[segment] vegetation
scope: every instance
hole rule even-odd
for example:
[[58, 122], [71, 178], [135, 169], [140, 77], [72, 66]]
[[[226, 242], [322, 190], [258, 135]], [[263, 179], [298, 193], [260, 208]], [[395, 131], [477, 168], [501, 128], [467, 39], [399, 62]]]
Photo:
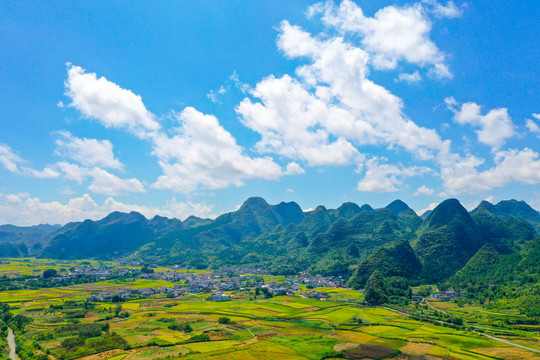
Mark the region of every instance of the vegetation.
[[[159, 217], [149, 220], [136, 213], [113, 213], [101, 220], [69, 224], [63, 227], [46, 228], [38, 240], [36, 228], [19, 234], [8, 226], [6, 236], [17, 240], [3, 242], [0, 255], [38, 254], [53, 256], [59, 260], [25, 258], [0, 260], [0, 335], [4, 340], [9, 328], [15, 330], [20, 358], [45, 360], [47, 356], [65, 360], [103, 352], [102, 358], [119, 360], [128, 355], [151, 360], [184, 356], [191, 359], [267, 358], [272, 359], [372, 358], [398, 356], [428, 356], [471, 359], [530, 357], [528, 351], [481, 336], [482, 331], [531, 348], [540, 349], [537, 333], [540, 329], [540, 239], [538, 233], [540, 215], [523, 202], [505, 201], [495, 205], [484, 202], [469, 214], [456, 199], [445, 200], [423, 220], [401, 201], [395, 201], [382, 210], [347, 202], [337, 209], [318, 208], [305, 214], [296, 203], [267, 204], [262, 198], [250, 198], [236, 211], [211, 220], [192, 217], [183, 222]], [[185, 285], [182, 281], [151, 280], [159, 276], [161, 264], [178, 265], [196, 272], [228, 266], [269, 269], [273, 275], [249, 276], [260, 284], [250, 288], [246, 282], [226, 293], [233, 301], [215, 302], [206, 300], [210, 294], [203, 292], [186, 293], [181, 299], [171, 292], [133, 297], [131, 290], [148, 287], [159, 288]], [[296, 295], [284, 296], [274, 290], [304, 271], [346, 281], [351, 289], [327, 288], [298, 283]], [[136, 267], [120, 269], [119, 263], [103, 261], [120, 254], [140, 264]], [[99, 265], [109, 273], [105, 281], [98, 271], [93, 275], [84, 271], [73, 277], [75, 270]], [[118, 292], [99, 303], [92, 295], [126, 287], [127, 293]], [[398, 312], [367, 306], [393, 307]], [[268, 282], [277, 283], [273, 291]]]

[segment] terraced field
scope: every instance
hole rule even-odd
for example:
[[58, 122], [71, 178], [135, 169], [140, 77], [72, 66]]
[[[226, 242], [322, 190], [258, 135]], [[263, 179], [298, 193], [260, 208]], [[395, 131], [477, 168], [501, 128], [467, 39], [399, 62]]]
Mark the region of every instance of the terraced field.
[[[294, 296], [280, 296], [267, 299], [255, 298], [254, 289], [228, 293], [234, 301], [214, 302], [205, 300], [209, 294], [188, 294], [179, 298], [169, 298], [164, 294], [119, 303], [87, 301], [92, 295], [121, 288], [158, 288], [175, 284], [164, 280], [135, 280], [131, 281], [106, 281], [56, 288], [5, 291], [0, 293], [0, 301], [9, 304], [12, 315], [21, 315], [31, 320], [23, 329], [16, 332], [19, 346], [43, 360], [66, 360], [76, 358], [86, 360], [152, 360], [177, 358], [194, 359], [246, 360], [257, 359], [305, 359], [316, 360], [326, 358], [369, 359], [394, 357], [400, 359], [523, 359], [540, 360], [540, 354], [496, 341], [480, 334], [413, 319], [407, 315], [383, 308], [371, 308], [357, 305], [363, 301], [363, 295], [356, 291], [346, 289], [322, 288], [300, 291]], [[441, 311], [457, 314], [468, 320], [485, 317], [490, 320], [520, 315], [504, 314], [479, 308], [459, 307], [451, 303], [431, 303]], [[34, 273], [33, 266], [41, 271], [55, 265], [60, 272], [70, 263], [54, 264], [43, 260], [0, 263], [0, 274]], [[540, 338], [526, 329], [515, 331], [500, 328], [495, 334], [527, 347], [540, 349]], [[327, 301], [305, 298], [305, 293], [314, 290], [329, 297]], [[267, 277], [272, 281], [281, 281], [283, 277]]]
[[[403, 359], [429, 355], [431, 359], [451, 358], [464, 359], [540, 359], [537, 354], [492, 340], [478, 334], [413, 320], [404, 315], [383, 308], [368, 308], [341, 302], [315, 300], [292, 296], [281, 296], [266, 300], [247, 301], [243, 300], [216, 303], [207, 301], [200, 295], [182, 299], [156, 298], [131, 301], [120, 304], [125, 317], [112, 316], [119, 304], [98, 303], [87, 309], [82, 317], [69, 320], [65, 300], [82, 300], [100, 286], [107, 287], [120, 285], [103, 283], [72, 286], [67, 288], [4, 292], [1, 299], [11, 304], [13, 313], [22, 314], [34, 320], [26, 326], [26, 333], [17, 335], [31, 342], [36, 342], [49, 353], [49, 358], [65, 358], [79, 357], [89, 360], [149, 360], [182, 357], [188, 359], [319, 359], [331, 356], [340, 356], [352, 359], [362, 358], [389, 357], [397, 354]], [[117, 349], [109, 349], [98, 354], [80, 352], [76, 349], [65, 350], [66, 339], [74, 336], [73, 329], [92, 324], [109, 325], [108, 333], [103, 332], [101, 339], [114, 334], [120, 338]], [[230, 323], [219, 323], [219, 318], [229, 318]], [[54, 309], [54, 305], [63, 305], [63, 309]], [[188, 323], [191, 331], [183, 330]]]

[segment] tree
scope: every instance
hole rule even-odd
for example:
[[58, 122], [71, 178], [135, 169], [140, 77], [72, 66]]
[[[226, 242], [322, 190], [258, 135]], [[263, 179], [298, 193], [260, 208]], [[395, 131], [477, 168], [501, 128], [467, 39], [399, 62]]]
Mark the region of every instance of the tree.
[[145, 274], [149, 274], [154, 273], [154, 269], [150, 268], [146, 266], [145, 266], [141, 268], [141, 273]]
[[58, 273], [56, 269], [48, 269], [43, 271], [43, 278], [49, 278], [57, 276], [57, 272]]
[[386, 287], [385, 282], [383, 278], [377, 270], [372, 273], [366, 284], [365, 298], [366, 302], [370, 305], [378, 305], [386, 303], [388, 300], [388, 296]]
[[218, 323], [223, 324], [230, 324], [231, 322], [230, 318], [226, 317], [221, 317], [218, 319]]

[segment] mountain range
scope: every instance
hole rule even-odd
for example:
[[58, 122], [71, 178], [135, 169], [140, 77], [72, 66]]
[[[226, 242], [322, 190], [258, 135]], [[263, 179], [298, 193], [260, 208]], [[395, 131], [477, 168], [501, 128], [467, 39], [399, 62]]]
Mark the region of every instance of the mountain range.
[[[63, 259], [97, 258], [106, 259], [122, 257], [137, 259], [150, 263], [186, 266], [200, 268], [227, 266], [264, 267], [274, 273], [291, 274], [306, 270], [325, 275], [346, 275], [352, 287], [361, 288], [375, 270], [385, 276], [398, 276], [414, 281], [431, 283], [451, 280], [457, 282], [476, 277], [481, 280], [480, 271], [488, 271], [494, 281], [504, 275], [497, 269], [504, 268], [513, 273], [525, 270], [517, 266], [510, 266], [510, 258], [529, 265], [537, 256], [540, 214], [523, 201], [509, 200], [494, 204], [484, 201], [470, 213], [455, 199], [445, 200], [430, 212], [420, 217], [401, 200], [396, 200], [384, 208], [375, 209], [366, 204], [345, 203], [336, 209], [327, 209], [323, 205], [305, 213], [295, 201], [270, 205], [263, 198], [255, 197], [246, 200], [237, 211], [224, 214], [213, 220], [191, 216], [184, 221], [157, 216], [149, 220], [137, 212], [124, 213], [114, 212], [100, 220], [69, 223], [64, 226], [41, 225], [30, 227], [0, 226], [0, 257], [32, 256]], [[526, 265], [527, 271], [538, 274], [533, 267]]]

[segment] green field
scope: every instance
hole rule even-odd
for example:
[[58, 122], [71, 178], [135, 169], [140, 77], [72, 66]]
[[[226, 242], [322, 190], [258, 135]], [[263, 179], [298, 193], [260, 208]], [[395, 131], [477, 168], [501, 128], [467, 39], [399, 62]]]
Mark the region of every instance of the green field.
[[[225, 302], [212, 302], [205, 300], [205, 295], [189, 294], [179, 298], [168, 298], [162, 295], [119, 303], [91, 303], [86, 301], [92, 294], [124, 287], [131, 288], [173, 286], [169, 282], [157, 280], [137, 280], [128, 282], [108, 281], [57, 288], [7, 291], [0, 293], [0, 302], [8, 303], [12, 314], [26, 317], [32, 320], [16, 333], [19, 343], [36, 357], [40, 354], [51, 360], [79, 358], [87, 360], [152, 360], [181, 357], [187, 359], [307, 359], [314, 360], [326, 358], [387, 358], [400, 354], [400, 359], [418, 359], [429, 354], [429, 359], [540, 359], [540, 354], [525, 350], [490, 339], [480, 334], [413, 319], [406, 315], [383, 308], [364, 307], [355, 303], [363, 298], [357, 291], [328, 288], [312, 289], [330, 295], [329, 302], [297, 296], [279, 296], [268, 299], [256, 299], [247, 291], [230, 294], [236, 300]], [[441, 311], [458, 313], [470, 317], [502, 317], [513, 315], [492, 312], [478, 308], [458, 307], [452, 304], [435, 304]], [[514, 342], [537, 349], [540, 340], [534, 331], [513, 331], [501, 328], [497, 335], [503, 335]], [[9, 263], [9, 271], [17, 267]], [[228, 323], [219, 320], [228, 317]], [[26, 353], [22, 360], [30, 359]]]

